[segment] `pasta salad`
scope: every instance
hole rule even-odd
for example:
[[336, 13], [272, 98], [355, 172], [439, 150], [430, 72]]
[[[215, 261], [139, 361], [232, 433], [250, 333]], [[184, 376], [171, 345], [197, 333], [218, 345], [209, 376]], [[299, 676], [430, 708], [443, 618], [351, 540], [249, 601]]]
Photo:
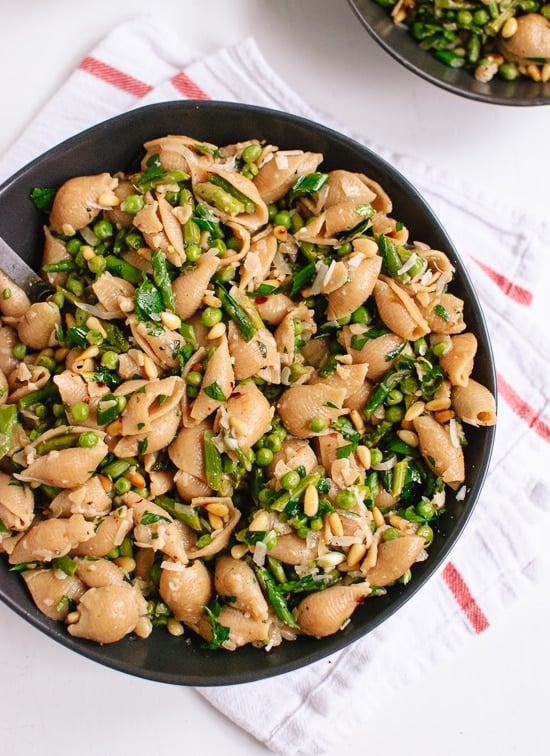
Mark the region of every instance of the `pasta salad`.
[[24, 292], [0, 272], [0, 551], [21, 576], [40, 612], [65, 624], [69, 635], [103, 644], [116, 642], [131, 634], [146, 639], [157, 625], [176, 636], [191, 630], [209, 648], [233, 650], [250, 643], [267, 650], [304, 634], [318, 639], [336, 633], [349, 622], [357, 605], [414, 578], [414, 564], [428, 558], [436, 520], [444, 514], [447, 487], [465, 496], [465, 425], [492, 425], [497, 421], [493, 393], [471, 377], [478, 343], [463, 319], [464, 302], [452, 292], [454, 268], [446, 254], [410, 239], [408, 229], [392, 216], [392, 200], [374, 178], [346, 170], [322, 171], [323, 155], [250, 140], [222, 147], [182, 135], [168, 135], [146, 142], [140, 166], [135, 172], [73, 177], [55, 189], [36, 187], [30, 196], [46, 213], [42, 272], [55, 291], [46, 301], [31, 303]]

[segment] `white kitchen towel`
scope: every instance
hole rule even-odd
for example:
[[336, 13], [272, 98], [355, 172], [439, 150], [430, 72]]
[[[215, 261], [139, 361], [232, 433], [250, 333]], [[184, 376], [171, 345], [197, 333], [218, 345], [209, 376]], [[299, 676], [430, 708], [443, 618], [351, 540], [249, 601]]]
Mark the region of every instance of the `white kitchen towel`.
[[[311, 666], [267, 680], [235, 686], [197, 689], [211, 704], [278, 754], [321, 753], [346, 742], [346, 731], [370, 722], [385, 699], [495, 621], [504, 607], [537, 581], [539, 558], [533, 534], [548, 520], [550, 492], [541, 461], [548, 456], [550, 438], [549, 369], [544, 311], [549, 272], [545, 261], [550, 245], [550, 224], [544, 219], [485, 195], [481, 187], [403, 154], [391, 146], [372, 144], [364, 134], [351, 134], [398, 168], [419, 190], [445, 225], [469, 270], [487, 318], [498, 372], [499, 420], [492, 465], [481, 498], [461, 540], [435, 576], [395, 616], [357, 643]], [[126, 110], [154, 102], [178, 99], [213, 99], [249, 103], [284, 110], [347, 132], [345, 124], [335, 122], [330, 115], [312, 112], [266, 62], [252, 38], [204, 57], [187, 47], [174, 30], [148, 17], [139, 17], [116, 28], [85, 59], [0, 160], [1, 180], [49, 147], [91, 125]]]

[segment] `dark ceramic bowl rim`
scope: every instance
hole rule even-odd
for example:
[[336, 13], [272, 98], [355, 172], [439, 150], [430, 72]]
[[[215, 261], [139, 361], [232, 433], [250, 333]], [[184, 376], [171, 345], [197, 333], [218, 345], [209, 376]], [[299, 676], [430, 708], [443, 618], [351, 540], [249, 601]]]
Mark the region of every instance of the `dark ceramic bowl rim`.
[[[380, 181], [394, 200], [395, 215], [416, 232], [414, 236], [446, 251], [457, 270], [457, 286], [453, 289], [465, 298], [467, 319], [480, 344], [476, 376], [496, 394], [495, 370], [485, 320], [467, 272], [452, 243], [431, 209], [405, 177], [373, 152], [345, 136], [303, 118], [260, 107], [220, 102], [166, 102], [133, 110], [91, 128], [58, 145], [17, 172], [0, 187], [0, 233], [28, 262], [36, 264], [41, 247], [42, 218], [27, 197], [33, 186], [56, 186], [73, 175], [128, 168], [146, 140], [170, 133], [182, 133], [222, 145], [252, 137], [264, 138], [280, 147], [310, 149], [324, 152], [326, 169], [340, 167], [367, 172]], [[176, 639], [159, 627], [148, 640], [128, 637], [115, 644], [101, 646], [69, 636], [63, 624], [48, 619], [37, 610], [18, 576], [9, 573], [6, 559], [0, 558], [0, 599], [33, 626], [66, 647], [101, 664], [137, 677], [180, 685], [209, 686], [249, 682], [288, 672], [325, 658], [372, 631], [401, 608], [439, 568], [465, 528], [479, 496], [488, 469], [494, 438], [494, 428], [473, 429], [467, 459], [468, 493], [464, 501], [452, 503], [432, 546], [429, 559], [415, 566], [415, 577], [407, 586], [397, 585], [384, 597], [368, 600], [357, 609], [346, 629], [321, 641], [305, 637], [285, 643], [269, 652], [247, 646], [232, 653], [205, 650], [191, 632]]]
[[390, 18], [388, 9], [379, 5], [373, 0], [346, 0], [371, 37], [388, 53], [402, 65], [425, 80], [449, 92], [474, 101], [497, 105], [516, 106], [541, 106], [550, 104], [550, 83], [537, 83], [525, 77], [520, 77], [511, 83], [496, 77], [490, 82], [486, 83], [476, 81], [471, 72], [460, 69], [453, 69], [440, 62], [428, 52], [421, 49], [409, 33], [403, 26], [395, 25]]

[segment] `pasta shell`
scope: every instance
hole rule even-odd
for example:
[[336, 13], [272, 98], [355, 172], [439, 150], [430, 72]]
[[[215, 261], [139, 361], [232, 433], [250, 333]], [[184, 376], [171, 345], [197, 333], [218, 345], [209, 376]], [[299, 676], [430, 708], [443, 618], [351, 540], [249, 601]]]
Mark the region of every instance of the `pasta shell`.
[[127, 534], [132, 530], [133, 522], [132, 512], [126, 507], [118, 507], [98, 522], [95, 523], [94, 529], [90, 538], [79, 544], [72, 552], [77, 556], [100, 558], [105, 556], [116, 547], [120, 546]]
[[[190, 415], [195, 422], [201, 422], [221, 406], [232, 393], [235, 383], [233, 367], [226, 337], [224, 337], [209, 360], [203, 378], [201, 388], [197, 397], [191, 406]], [[210, 397], [206, 390], [215, 384], [219, 389], [220, 395], [225, 397], [225, 400]]]
[[[31, 303], [27, 295], [22, 288], [17, 285], [14, 281], [0, 269], [0, 291], [2, 294], [0, 298], [0, 313], [6, 317], [18, 319], [22, 317], [30, 307]], [[3, 294], [9, 292], [9, 296]]]
[[[42, 259], [42, 265], [53, 264], [72, 259], [67, 250], [63, 240], [53, 235], [47, 227], [44, 227], [44, 234], [45, 238], [43, 258]], [[55, 273], [45, 272], [43, 274], [46, 281], [53, 286], [64, 286], [68, 277], [68, 273], [59, 272]]]
[[227, 546], [234, 530], [241, 517], [241, 512], [234, 504], [231, 498], [227, 497], [213, 497], [199, 497], [192, 500], [191, 505], [199, 507], [205, 507], [212, 503], [225, 505], [228, 512], [227, 516], [223, 518], [223, 526], [219, 529], [212, 532], [210, 543], [200, 549], [195, 546], [188, 547], [188, 552], [189, 558], [193, 559], [209, 557], [219, 552]]
[[120, 305], [122, 301], [129, 299], [133, 301], [135, 291], [134, 287], [131, 283], [120, 277], [115, 276], [106, 271], [92, 283], [92, 289], [97, 299], [100, 306], [108, 313], [113, 316], [124, 317], [126, 313], [122, 310]]
[[73, 515], [69, 518], [60, 518], [41, 521], [31, 527], [17, 542], [9, 558], [10, 564], [17, 564], [22, 562], [41, 561], [50, 561], [54, 558], [64, 556], [74, 549], [81, 543], [89, 539], [94, 534], [94, 524], [85, 520], [82, 515]]
[[387, 327], [403, 339], [414, 340], [426, 335], [430, 330], [429, 326], [412, 297], [400, 287], [392, 281], [386, 282], [378, 279], [374, 287], [374, 295], [379, 314], [382, 320]]
[[465, 477], [464, 458], [461, 446], [452, 443], [449, 429], [438, 422], [430, 415], [425, 414], [418, 417], [413, 420], [414, 429], [418, 435], [420, 449], [427, 463], [451, 488], [456, 489], [463, 483]]
[[19, 483], [6, 473], [0, 471], [0, 519], [8, 530], [22, 531], [27, 529], [31, 524], [34, 514], [34, 495], [31, 488]]
[[183, 337], [176, 331], [170, 330], [159, 325], [153, 330], [148, 323], [140, 321], [136, 315], [130, 315], [128, 318], [128, 324], [137, 343], [146, 354], [158, 365], [164, 370], [169, 370], [177, 367], [179, 363], [177, 356], [180, 349], [184, 343]]
[[441, 356], [439, 361], [441, 366], [448, 376], [452, 384], [456, 386], [466, 386], [473, 368], [475, 355], [477, 351], [477, 340], [473, 333], [463, 333], [451, 337], [451, 348]]
[[348, 282], [329, 294], [327, 298], [328, 302], [327, 315], [328, 320], [338, 320], [346, 317], [356, 310], [372, 293], [380, 272], [382, 261], [380, 257], [365, 257], [361, 254], [356, 254], [345, 260], [348, 271]]
[[77, 610], [78, 618], [76, 622], [71, 622], [67, 628], [70, 635], [74, 637], [83, 638], [104, 644], [117, 642], [136, 629], [141, 616], [146, 615], [146, 604], [136, 588], [124, 583], [114, 585], [108, 585], [98, 588], [90, 588], [81, 596]]
[[[342, 329], [342, 340], [348, 354], [350, 354], [354, 363], [364, 363], [368, 365], [368, 371], [367, 373], [369, 380], [376, 381], [392, 366], [396, 358], [390, 356], [403, 344], [403, 339], [395, 333], [387, 333], [375, 338], [367, 338], [362, 345], [360, 350], [352, 347], [354, 332], [350, 327], [346, 326]], [[362, 336], [359, 332], [358, 336]]]
[[453, 334], [460, 333], [465, 330], [466, 324], [464, 321], [464, 301], [452, 294], [448, 293], [443, 293], [422, 311], [432, 333], [438, 333]]
[[[235, 608], [228, 606], [222, 606], [217, 619], [220, 625], [229, 629], [229, 636], [228, 640], [222, 642], [221, 646], [227, 650], [234, 650], [249, 643], [260, 642], [267, 643], [269, 631], [269, 627], [267, 622], [256, 620], [250, 617], [247, 617]], [[199, 623], [198, 630], [199, 634], [208, 642], [212, 642], [212, 628], [210, 622], [204, 618]]]
[[283, 196], [292, 186], [299, 177], [314, 172], [323, 159], [323, 154], [297, 151], [287, 151], [279, 150], [273, 154], [270, 160], [263, 164], [254, 180], [256, 186], [264, 202], [268, 204], [275, 202]]
[[278, 325], [289, 311], [296, 305], [286, 294], [279, 293], [263, 297], [258, 297], [253, 300], [264, 323], [271, 325]]
[[277, 481], [288, 471], [303, 467], [307, 473], [311, 472], [317, 464], [317, 457], [308, 440], [294, 438], [288, 435], [283, 442], [280, 450], [274, 453], [273, 460], [267, 468], [268, 477]]
[[41, 349], [53, 346], [57, 344], [57, 330], [61, 323], [61, 315], [58, 307], [51, 302], [36, 302], [29, 306], [25, 313], [19, 322], [17, 328], [19, 339], [28, 346], [34, 349]]
[[233, 360], [235, 377], [236, 380], [244, 380], [253, 376], [257, 376], [271, 383], [280, 383], [281, 362], [280, 356], [274, 336], [267, 328], [260, 328], [249, 341], [243, 339], [238, 329], [231, 320], [228, 325], [228, 346], [230, 354]]
[[66, 575], [59, 570], [51, 569], [37, 569], [33, 570], [26, 570], [21, 574], [36, 606], [42, 613], [54, 620], [64, 620], [69, 610], [70, 601], [77, 601], [85, 591], [85, 587], [79, 577]]
[[216, 561], [215, 576], [215, 586], [216, 592], [222, 599], [229, 598], [233, 607], [256, 620], [264, 621], [268, 620], [268, 606], [253, 570], [246, 562], [227, 556], [222, 556]]
[[110, 559], [101, 558], [97, 559], [78, 559], [76, 574], [87, 587], [94, 587], [98, 588], [107, 585], [115, 585], [124, 583], [126, 579], [126, 573]]
[[159, 551], [175, 561], [186, 565], [188, 560], [181, 532], [172, 518], [163, 508], [131, 491], [123, 495], [122, 500], [132, 511], [134, 523], [134, 538], [136, 545], [142, 548], [151, 548], [154, 552]]
[[[31, 444], [26, 447], [24, 452], [27, 462], [25, 469], [14, 475], [17, 479], [26, 482], [35, 482], [62, 488], [74, 488], [86, 482], [92, 475], [109, 450], [104, 440], [105, 434], [98, 430], [96, 432], [98, 439], [96, 445], [90, 448], [76, 447], [51, 451], [37, 457], [37, 447], [41, 442], [45, 442], [57, 436], [65, 435], [68, 430], [66, 426], [60, 426], [43, 434]], [[71, 431], [77, 433], [88, 430], [80, 426], [71, 426]]]
[[209, 604], [213, 596], [213, 581], [210, 573], [203, 562], [197, 560], [188, 566], [176, 565], [168, 565], [163, 567], [160, 578], [159, 591], [162, 598], [172, 611], [176, 619], [195, 630], [197, 629], [199, 621], [204, 615], [204, 606]]
[[361, 204], [365, 204], [369, 205], [375, 201], [377, 194], [368, 186], [366, 177], [364, 175], [344, 170], [334, 170], [329, 173], [328, 190], [325, 200], [324, 207], [329, 207], [334, 206], [346, 201], [352, 202], [356, 205]]
[[113, 194], [119, 179], [112, 177], [108, 172], [96, 175], [88, 176], [79, 176], [68, 180], [57, 190], [50, 214], [50, 226], [53, 232], [61, 234], [70, 235], [90, 224], [98, 215], [102, 209], [118, 204], [118, 198]]
[[0, 368], [6, 377], [14, 370], [18, 363], [17, 359], [13, 355], [13, 348], [19, 341], [17, 333], [11, 326], [5, 325], [0, 326]]
[[342, 407], [346, 393], [346, 389], [342, 388], [319, 384], [294, 386], [286, 390], [281, 396], [277, 404], [277, 411], [286, 429], [294, 436], [301, 438], [309, 438], [318, 435], [310, 429], [311, 419], [319, 417], [324, 419], [327, 425], [335, 419], [346, 412]]
[[109, 512], [112, 503], [111, 499], [104, 489], [99, 477], [93, 476], [83, 485], [73, 489], [64, 489], [51, 500], [49, 509], [53, 517], [63, 517], [72, 514], [81, 514], [89, 518], [105, 516]]
[[234, 392], [228, 400], [226, 406], [228, 423], [241, 449], [247, 452], [270, 428], [274, 413], [274, 409], [264, 395], [253, 381], [248, 381], [237, 386]]
[[470, 378], [465, 386], [454, 386], [451, 393], [452, 401], [452, 405], [458, 416], [466, 423], [476, 426], [490, 426], [496, 424], [497, 415], [495, 398], [491, 392], [484, 386], [475, 380]]
[[337, 632], [349, 619], [358, 605], [370, 594], [371, 590], [369, 584], [365, 582], [345, 586], [337, 585], [309, 595], [299, 603], [296, 612], [296, 619], [303, 633], [319, 638], [328, 636]]
[[210, 280], [216, 271], [219, 265], [219, 260], [216, 256], [204, 255], [199, 258], [195, 269], [183, 272], [173, 281], [172, 285], [175, 301], [175, 311], [182, 320], [187, 320], [195, 314], [201, 305], [204, 296]]
[[377, 559], [375, 566], [367, 571], [366, 577], [371, 585], [379, 587], [385, 586], [401, 577], [412, 565], [423, 551], [425, 543], [424, 538], [414, 535], [407, 535], [378, 544]]
[[278, 560], [286, 564], [293, 565], [305, 565], [318, 557], [318, 550], [317, 546], [309, 545], [295, 533], [282, 534], [277, 540], [277, 543], [269, 549], [268, 554]]
[[[239, 193], [251, 201], [255, 209], [251, 212], [240, 212], [237, 214], [232, 214], [224, 211], [214, 206], [210, 206], [213, 213], [225, 222], [233, 220], [251, 231], [257, 230], [263, 227], [268, 221], [268, 209], [266, 203], [260, 194], [257, 187], [253, 181], [247, 178], [237, 171], [232, 171], [216, 166], [212, 166], [208, 171], [208, 176], [216, 175], [233, 186]], [[207, 200], [205, 204], [209, 204]]]

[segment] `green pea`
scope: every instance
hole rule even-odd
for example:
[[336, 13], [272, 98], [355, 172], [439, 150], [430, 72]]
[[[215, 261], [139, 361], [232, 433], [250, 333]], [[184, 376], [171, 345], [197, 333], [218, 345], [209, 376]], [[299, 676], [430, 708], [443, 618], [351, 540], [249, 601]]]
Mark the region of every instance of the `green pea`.
[[101, 358], [101, 365], [109, 370], [115, 370], [118, 368], [119, 358], [117, 353], [113, 351], [109, 350], [109, 351], [104, 352]]
[[396, 405], [400, 403], [403, 399], [403, 395], [401, 391], [397, 389], [392, 389], [388, 394], [386, 399], [386, 403], [391, 406], [392, 405]]
[[200, 246], [196, 244], [191, 244], [186, 247], [185, 251], [186, 259], [190, 262], [197, 262], [202, 254], [202, 250]]
[[67, 252], [72, 255], [76, 255], [79, 251], [83, 243], [76, 237], [72, 237], [67, 241], [66, 246]]
[[197, 397], [199, 392], [199, 388], [194, 386], [188, 385], [187, 384], [186, 390], [186, 394], [188, 398], [193, 399]]
[[211, 248], [216, 250], [218, 256], [224, 256], [227, 251], [227, 245], [223, 239], [216, 239], [211, 242]]
[[296, 232], [304, 226], [304, 222], [303, 218], [300, 213], [296, 211], [291, 214], [291, 228], [292, 232]]
[[270, 449], [266, 447], [262, 447], [256, 451], [256, 456], [255, 460], [257, 465], [261, 467], [269, 466], [273, 460], [273, 453]]
[[114, 227], [112, 223], [105, 219], [103, 219], [96, 222], [93, 227], [93, 231], [96, 237], [100, 240], [104, 240], [108, 239], [113, 235], [114, 231]]
[[319, 433], [326, 429], [327, 422], [324, 417], [317, 416], [312, 418], [309, 424], [310, 430], [315, 433]]
[[550, 20], [550, 4], [546, 4], [541, 7], [539, 12], [540, 12], [543, 17], [549, 20]]
[[57, 365], [55, 360], [51, 355], [43, 354], [38, 358], [37, 363], [40, 366], [44, 367], [52, 373], [55, 369]]
[[339, 257], [344, 257], [350, 254], [353, 248], [351, 242], [346, 242], [337, 248], [336, 251]]
[[407, 395], [414, 395], [419, 388], [419, 383], [417, 379], [413, 376], [408, 376], [401, 381], [399, 385], [402, 392]]
[[134, 194], [129, 194], [123, 201], [121, 205], [121, 209], [125, 212], [131, 215], [135, 215], [143, 208], [144, 204], [144, 200], [142, 196]]
[[114, 483], [113, 486], [116, 493], [120, 495], [128, 492], [131, 488], [131, 484], [129, 480], [123, 477], [119, 477]]
[[203, 378], [203, 374], [199, 371], [190, 371], [187, 375], [185, 379], [188, 386], [195, 387], [200, 387]]
[[321, 517], [316, 517], [312, 519], [311, 518], [310, 525], [311, 530], [316, 531], [320, 531], [323, 527], [323, 518]]
[[222, 320], [222, 313], [221, 309], [214, 307], [206, 307], [201, 314], [201, 321], [204, 326], [211, 328]]
[[489, 14], [484, 8], [474, 11], [473, 16], [473, 21], [475, 25], [482, 27], [488, 22], [490, 18]]
[[392, 527], [388, 527], [383, 531], [382, 536], [383, 540], [386, 541], [395, 540], [401, 536], [399, 529]]
[[259, 169], [256, 163], [248, 163], [242, 168], [241, 172], [243, 176], [251, 180], [259, 173]]
[[396, 423], [403, 419], [404, 414], [404, 410], [402, 406], [398, 405], [386, 407], [385, 414], [385, 420], [391, 423]]
[[424, 538], [425, 542], [426, 549], [433, 541], [434, 536], [433, 529], [429, 525], [425, 524], [420, 526], [419, 526], [416, 532], [417, 535]]
[[82, 297], [84, 290], [84, 282], [76, 278], [69, 278], [66, 283], [66, 288], [73, 294], [78, 297]]
[[86, 333], [86, 339], [89, 344], [96, 345], [100, 345], [103, 341], [103, 334], [99, 330], [91, 329]]
[[431, 519], [434, 515], [434, 509], [432, 504], [429, 500], [422, 499], [416, 506], [416, 513], [421, 517], [427, 519]]
[[18, 360], [23, 360], [26, 355], [27, 351], [27, 347], [24, 343], [20, 342], [12, 346], [12, 354], [14, 358]]
[[513, 81], [519, 76], [519, 72], [516, 65], [512, 63], [505, 62], [500, 65], [498, 70], [501, 77], [509, 81]]
[[292, 222], [291, 217], [289, 212], [285, 210], [278, 212], [275, 216], [273, 221], [276, 226], [282, 226], [287, 229], [291, 229]]
[[34, 408], [34, 413], [38, 419], [44, 419], [48, 416], [49, 412], [48, 407], [44, 404], [37, 404]]
[[80, 434], [79, 439], [79, 446], [86, 448], [93, 448], [99, 442], [99, 438], [97, 434], [93, 431], [88, 431]]
[[220, 282], [228, 282], [232, 281], [235, 277], [236, 273], [236, 268], [232, 265], [227, 265], [220, 270], [216, 275], [216, 279]]
[[456, 17], [457, 22], [459, 26], [470, 26], [473, 21], [473, 16], [471, 12], [467, 10], [459, 10]]
[[354, 494], [351, 490], [346, 489], [342, 489], [337, 492], [335, 499], [335, 503], [338, 508], [345, 509], [352, 509], [356, 503], [356, 498]]
[[281, 437], [277, 434], [269, 434], [265, 439], [265, 446], [273, 452], [279, 452], [282, 446], [282, 441]]
[[273, 223], [275, 217], [278, 212], [278, 208], [276, 204], [269, 204], [268, 207], [268, 218], [269, 222]]
[[229, 250], [237, 252], [241, 250], [242, 245], [241, 240], [234, 236], [230, 236], [226, 241], [226, 246]]
[[260, 145], [255, 143], [251, 143], [245, 148], [242, 153], [242, 159], [247, 163], [254, 163], [258, 160], [262, 153], [262, 149]]
[[142, 236], [139, 232], [135, 231], [131, 231], [126, 235], [125, 240], [126, 244], [132, 249], [138, 249], [141, 247], [145, 246], [144, 241]]
[[295, 470], [291, 470], [284, 474], [280, 480], [281, 487], [285, 490], [290, 491], [298, 486], [300, 482], [300, 477], [299, 473]]
[[372, 448], [370, 451], [370, 455], [371, 465], [375, 466], [380, 464], [383, 460], [383, 454], [381, 450], [377, 448]]
[[88, 261], [88, 268], [93, 274], [97, 275], [102, 273], [106, 270], [107, 264], [105, 258], [100, 255], [96, 255]]
[[90, 410], [89, 406], [86, 402], [80, 401], [71, 406], [71, 414], [75, 422], [80, 423], [85, 421], [89, 418]]
[[58, 419], [65, 418], [65, 408], [63, 404], [59, 403], [55, 403], [52, 408], [52, 410], [54, 417]]

